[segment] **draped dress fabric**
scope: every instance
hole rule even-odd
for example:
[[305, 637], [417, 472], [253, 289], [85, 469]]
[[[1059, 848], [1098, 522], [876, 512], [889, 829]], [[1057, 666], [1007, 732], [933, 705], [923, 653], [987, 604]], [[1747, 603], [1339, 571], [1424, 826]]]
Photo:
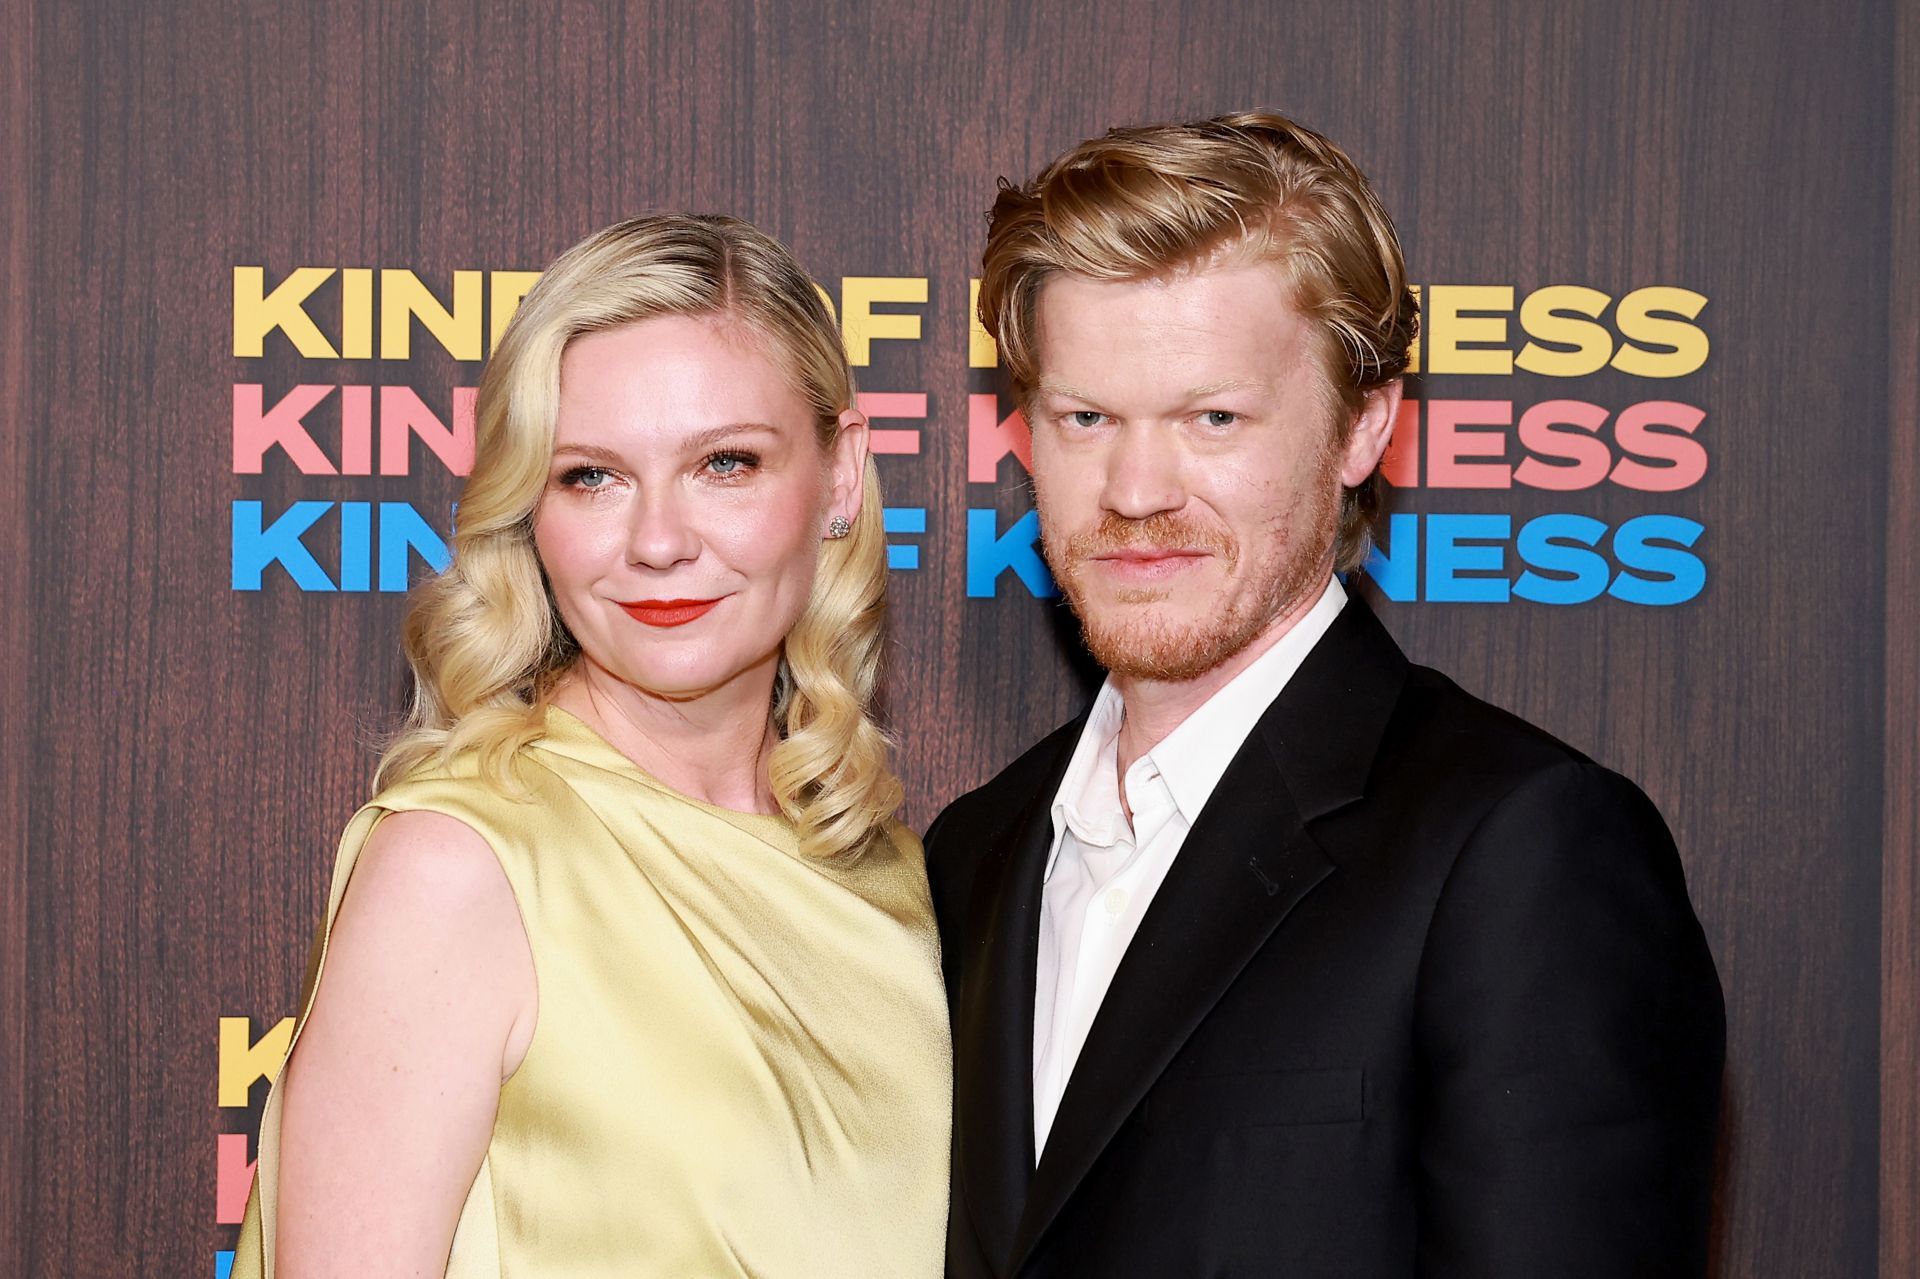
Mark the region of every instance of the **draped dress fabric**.
[[[538, 991], [537, 1024], [523, 1063], [502, 1086], [494, 1133], [458, 1222], [449, 1276], [754, 1276], [763, 1279], [939, 1275], [948, 1197], [950, 1050], [935, 931], [918, 840], [901, 826], [851, 866], [801, 857], [790, 822], [701, 804], [648, 777], [574, 716], [550, 708], [546, 734], [516, 757], [526, 796], [501, 795], [465, 760], [387, 789], [354, 817], [341, 842], [327, 914], [302, 1002], [302, 1023], [323, 970], [326, 940], [361, 848], [389, 812], [434, 811], [465, 821], [491, 845], [511, 884], [531, 946]], [[232, 1273], [239, 1279], [272, 1275], [280, 1119], [277, 1089], [263, 1112], [256, 1177]]]

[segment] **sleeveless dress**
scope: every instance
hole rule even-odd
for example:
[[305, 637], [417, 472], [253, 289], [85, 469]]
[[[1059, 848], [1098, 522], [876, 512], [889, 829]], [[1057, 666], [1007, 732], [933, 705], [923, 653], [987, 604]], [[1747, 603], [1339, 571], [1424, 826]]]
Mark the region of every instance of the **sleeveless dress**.
[[[537, 1023], [522, 1065], [503, 1083], [492, 1139], [459, 1218], [447, 1273], [451, 1278], [725, 1276], [789, 1279], [940, 1275], [948, 1197], [951, 1056], [936, 933], [918, 840], [901, 826], [852, 867], [803, 859], [787, 820], [708, 806], [654, 781], [574, 716], [549, 708], [545, 734], [516, 757], [531, 802], [498, 794], [461, 761], [390, 787], [354, 816], [341, 842], [326, 916], [302, 1001], [301, 1025], [324, 969], [326, 940], [362, 846], [387, 813], [428, 810], [463, 820], [491, 845], [513, 890], [531, 947], [538, 991]], [[280, 1121], [277, 1087], [263, 1111], [256, 1176], [231, 1274], [237, 1279], [272, 1276]]]

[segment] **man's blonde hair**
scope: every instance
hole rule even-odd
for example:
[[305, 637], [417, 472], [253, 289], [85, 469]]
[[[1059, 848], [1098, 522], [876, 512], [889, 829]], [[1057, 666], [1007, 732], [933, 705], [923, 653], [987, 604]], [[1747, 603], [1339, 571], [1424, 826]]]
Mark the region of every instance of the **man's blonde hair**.
[[[1075, 146], [1022, 187], [1004, 182], [991, 214], [979, 299], [980, 321], [996, 340], [1020, 402], [1027, 405], [1037, 381], [1037, 301], [1046, 280], [1061, 273], [1108, 281], [1150, 279], [1202, 264], [1224, 251], [1240, 250], [1283, 264], [1291, 278], [1294, 304], [1312, 322], [1323, 341], [1323, 365], [1341, 410], [1336, 438], [1343, 440], [1367, 395], [1404, 374], [1417, 327], [1417, 310], [1392, 222], [1361, 171], [1328, 139], [1277, 114], [1249, 111], [1196, 122], [1116, 129]], [[1352, 570], [1364, 561], [1383, 494], [1378, 471], [1343, 494], [1336, 566]]]

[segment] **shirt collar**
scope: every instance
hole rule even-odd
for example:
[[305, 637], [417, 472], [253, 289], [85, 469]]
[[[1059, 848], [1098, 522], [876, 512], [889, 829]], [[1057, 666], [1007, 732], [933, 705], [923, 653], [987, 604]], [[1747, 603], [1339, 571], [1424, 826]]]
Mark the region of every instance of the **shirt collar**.
[[[1183, 821], [1193, 825], [1231, 762], [1261, 717], [1344, 608], [1348, 597], [1338, 578], [1331, 578], [1314, 606], [1270, 648], [1227, 683], [1142, 758], [1157, 769]], [[1090, 791], [1090, 784], [1102, 769], [1110, 778], [1116, 767], [1116, 745], [1125, 710], [1122, 695], [1110, 676], [1096, 697], [1052, 804], [1053, 844], [1044, 874], [1051, 879], [1069, 821], [1096, 838], [1122, 819], [1117, 800], [1118, 777]]]
[[1332, 577], [1314, 606], [1271, 647], [1214, 694], [1149, 752], [1165, 779], [1184, 820], [1194, 824], [1233, 759], [1258, 722], [1344, 608], [1348, 597], [1338, 579]]
[[1051, 879], [1064, 835], [1070, 824], [1077, 828], [1076, 837], [1087, 837], [1100, 844], [1111, 844], [1117, 837], [1117, 824], [1124, 820], [1118, 805], [1117, 787], [1109, 784], [1096, 789], [1091, 785], [1098, 774], [1113, 776], [1116, 769], [1117, 738], [1123, 719], [1123, 702], [1119, 692], [1110, 679], [1102, 684], [1052, 802], [1053, 843], [1044, 876]]

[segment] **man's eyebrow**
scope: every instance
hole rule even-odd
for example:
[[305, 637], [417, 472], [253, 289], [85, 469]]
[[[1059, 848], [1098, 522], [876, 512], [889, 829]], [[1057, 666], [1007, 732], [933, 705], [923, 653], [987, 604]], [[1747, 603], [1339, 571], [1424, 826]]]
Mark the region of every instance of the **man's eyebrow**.
[[1055, 396], [1087, 402], [1094, 402], [1096, 397], [1082, 390], [1054, 380], [1042, 377], [1035, 385], [1036, 393]]
[[[1201, 400], [1220, 394], [1257, 388], [1259, 384], [1245, 379], [1232, 377], [1192, 388], [1185, 393], [1188, 400]], [[1091, 403], [1097, 401], [1097, 397], [1069, 385], [1043, 378], [1036, 385], [1036, 392]]]
[[1191, 389], [1187, 394], [1189, 399], [1198, 400], [1229, 392], [1254, 389], [1257, 384], [1241, 378], [1226, 378], [1221, 380]]

